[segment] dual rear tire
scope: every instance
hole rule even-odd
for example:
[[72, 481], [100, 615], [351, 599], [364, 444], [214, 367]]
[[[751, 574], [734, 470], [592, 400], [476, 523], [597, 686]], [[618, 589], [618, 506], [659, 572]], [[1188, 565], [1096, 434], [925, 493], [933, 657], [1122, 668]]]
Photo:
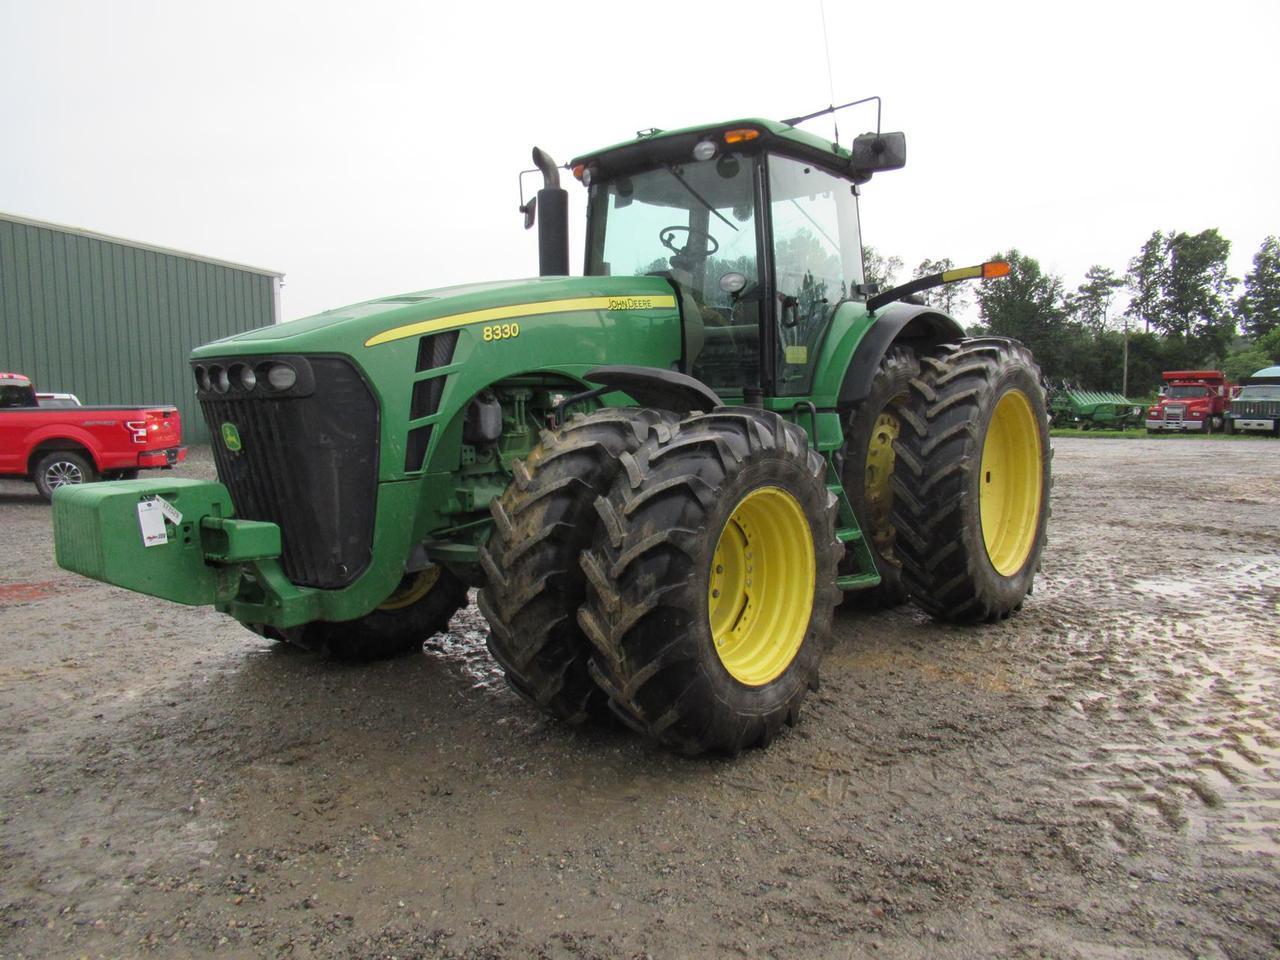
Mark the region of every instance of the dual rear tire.
[[693, 415], [678, 422], [652, 411], [608, 409], [580, 417], [545, 437], [493, 508], [495, 530], [481, 556], [489, 580], [481, 595], [481, 608], [491, 623], [490, 648], [515, 690], [553, 715], [576, 722], [607, 713], [684, 754], [737, 751], [766, 743], [799, 715], [800, 702], [817, 681], [818, 664], [838, 594], [834, 580], [842, 548], [834, 536], [836, 500], [825, 484], [825, 464], [798, 427], [766, 411], [738, 408]]
[[911, 381], [909, 398], [897, 407], [903, 425], [895, 449], [893, 524], [896, 530], [895, 551], [902, 568], [903, 583], [913, 600], [935, 619], [962, 624], [998, 621], [1017, 610], [1031, 590], [1046, 540], [1051, 454], [1045, 398], [1038, 368], [1024, 345], [1004, 338], [984, 337], [943, 345], [921, 357], [921, 374]]

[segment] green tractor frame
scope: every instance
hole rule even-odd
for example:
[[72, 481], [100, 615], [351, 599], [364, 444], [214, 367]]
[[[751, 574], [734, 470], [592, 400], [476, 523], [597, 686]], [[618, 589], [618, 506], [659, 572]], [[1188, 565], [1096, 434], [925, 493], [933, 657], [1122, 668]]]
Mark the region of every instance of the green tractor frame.
[[[814, 686], [837, 604], [893, 605], [909, 597], [936, 619], [966, 625], [1000, 620], [1018, 609], [1031, 588], [1045, 541], [1050, 457], [1045, 391], [1030, 352], [1007, 338], [967, 338], [956, 321], [913, 296], [934, 285], [1003, 275], [1003, 262], [949, 271], [881, 293], [864, 281], [858, 202], [860, 184], [905, 164], [905, 136], [871, 132], [843, 147], [797, 128], [833, 108], [783, 122], [749, 119], [669, 131], [653, 130], [559, 166], [535, 149], [544, 185], [522, 210], [539, 228], [540, 276], [389, 296], [203, 345], [191, 357], [193, 384], [214, 438], [218, 482], [152, 479], [60, 489], [53, 502], [57, 560], [69, 570], [171, 601], [212, 605], [259, 634], [350, 660], [409, 653], [446, 625], [474, 585], [490, 628], [489, 647], [514, 689], [548, 713], [572, 722], [613, 717], [685, 754], [763, 746], [798, 717], [802, 699]], [[569, 277], [567, 195], [558, 180], [568, 168], [588, 193], [584, 276]]]

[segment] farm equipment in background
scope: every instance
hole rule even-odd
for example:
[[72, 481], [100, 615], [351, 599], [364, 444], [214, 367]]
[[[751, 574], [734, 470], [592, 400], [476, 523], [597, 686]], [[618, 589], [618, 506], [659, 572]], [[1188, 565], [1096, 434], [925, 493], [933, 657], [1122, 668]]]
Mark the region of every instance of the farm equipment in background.
[[963, 625], [1000, 621], [1021, 607], [1040, 565], [1050, 490], [1048, 419], [1040, 373], [1026, 347], [1002, 337], [967, 338], [954, 318], [905, 298], [934, 285], [1006, 275], [1001, 261], [943, 272], [882, 292], [864, 281], [858, 206], [859, 185], [906, 162], [902, 133], [861, 134], [846, 148], [796, 127], [830, 109], [781, 123], [754, 118], [672, 131], [651, 130], [568, 164], [587, 193], [585, 276], [569, 277], [567, 199], [556, 163], [535, 148], [544, 186], [520, 211], [539, 228], [540, 277], [400, 294], [231, 337], [197, 349], [190, 360], [195, 389], [213, 436], [219, 482], [151, 481], [59, 491], [54, 501], [57, 559], [67, 569], [159, 597], [214, 606], [260, 634], [346, 659], [372, 659], [420, 650], [479, 586], [491, 651], [514, 689], [547, 713], [574, 722], [610, 715], [684, 754], [760, 747], [797, 719], [806, 691], [815, 688], [834, 609], [843, 594], [889, 605], [909, 596], [934, 618]]
[[1051, 388], [1049, 395], [1049, 408], [1051, 423], [1056, 427], [1077, 427], [1083, 430], [1096, 429], [1115, 429], [1122, 430], [1140, 425], [1143, 418], [1143, 403], [1126, 399], [1119, 393], [1091, 391], [1066, 386]]
[[1165, 371], [1161, 376], [1166, 384], [1158, 401], [1147, 410], [1145, 424], [1148, 434], [1165, 432], [1198, 432], [1210, 434], [1223, 428], [1226, 409], [1233, 389], [1223, 372], [1208, 370]]

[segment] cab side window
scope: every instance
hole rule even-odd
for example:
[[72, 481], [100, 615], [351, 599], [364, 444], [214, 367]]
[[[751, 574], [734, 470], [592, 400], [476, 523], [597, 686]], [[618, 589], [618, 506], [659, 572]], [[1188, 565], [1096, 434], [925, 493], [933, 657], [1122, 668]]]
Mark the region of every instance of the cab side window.
[[778, 366], [776, 380], [780, 394], [797, 394], [809, 390], [815, 354], [836, 305], [847, 297], [854, 286], [863, 282], [857, 206], [851, 183], [807, 164], [784, 157], [769, 157], [769, 178], [777, 307]]

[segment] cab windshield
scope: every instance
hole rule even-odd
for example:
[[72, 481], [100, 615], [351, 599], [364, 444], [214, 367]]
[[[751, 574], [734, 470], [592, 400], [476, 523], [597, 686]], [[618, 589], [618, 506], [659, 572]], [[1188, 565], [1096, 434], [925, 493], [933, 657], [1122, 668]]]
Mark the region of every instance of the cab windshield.
[[714, 388], [731, 390], [758, 384], [760, 299], [754, 179], [755, 159], [729, 152], [711, 160], [668, 165], [591, 185], [586, 274], [596, 276], [661, 275], [673, 281], [679, 290], [688, 357], [694, 375]]
[[1243, 387], [1237, 399], [1246, 400], [1280, 400], [1280, 384], [1257, 384]]
[[1167, 396], [1171, 398], [1186, 398], [1201, 397], [1205, 396], [1209, 393], [1208, 389], [1202, 386], [1183, 385], [1170, 387]]

